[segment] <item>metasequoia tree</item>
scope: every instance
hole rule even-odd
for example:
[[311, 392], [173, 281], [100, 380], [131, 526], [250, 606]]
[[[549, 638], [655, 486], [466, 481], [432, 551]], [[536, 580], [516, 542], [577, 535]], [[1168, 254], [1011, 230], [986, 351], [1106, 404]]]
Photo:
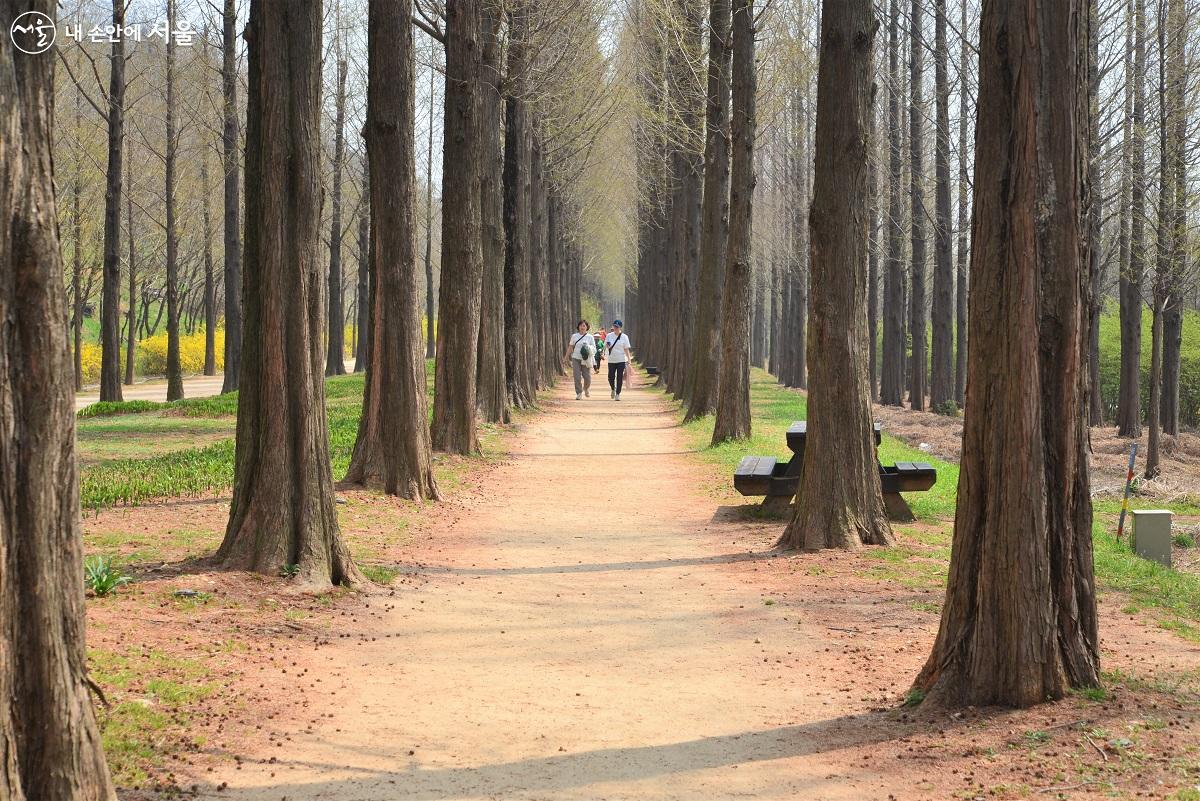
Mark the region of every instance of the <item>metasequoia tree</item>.
[[894, 539], [886, 516], [875, 454], [867, 356], [867, 257], [868, 172], [875, 21], [871, 0], [828, 0], [823, 4], [817, 97], [814, 186], [809, 218], [812, 280], [808, 340], [809, 358], [808, 435], [794, 516], [779, 541], [782, 547], [812, 549], [892, 543]]
[[[18, 50], [7, 33], [0, 40], [0, 194], [0, 347], [0, 560], [0, 750], [0, 797], [13, 800], [115, 801], [89, 693], [84, 639], [83, 550], [80, 522], [71, 359], [62, 327], [67, 315], [52, 169], [54, 60], [49, 54], [29, 55]], [[55, 19], [56, 5], [49, 0], [0, 1], [0, 25], [8, 33], [18, 15], [31, 9]]]
[[1139, 437], [1142, 429], [1142, 414], [1140, 397], [1142, 302], [1142, 286], [1146, 263], [1145, 224], [1145, 107], [1144, 84], [1146, 68], [1146, 41], [1145, 0], [1130, 0], [1132, 9], [1131, 31], [1132, 43], [1132, 57], [1126, 57], [1126, 84], [1132, 107], [1126, 146], [1129, 175], [1128, 206], [1128, 237], [1127, 267], [1123, 267], [1120, 278], [1119, 305], [1121, 336], [1121, 363], [1116, 422], [1119, 436]]
[[948, 586], [937, 641], [916, 683], [933, 704], [1027, 706], [1062, 697], [1071, 688], [1097, 685], [1099, 669], [1086, 429], [1086, 302], [1088, 283], [1085, 225], [1088, 186], [1087, 19], [1084, 0], [985, 0], [981, 18], [970, 309], [970, 354], [961, 466]]
[[888, 183], [886, 269], [884, 280], [882, 360], [879, 397], [882, 404], [898, 406], [903, 404], [905, 339], [903, 301], [905, 284], [902, 243], [903, 221], [901, 192], [902, 166], [900, 130], [899, 15], [899, 0], [891, 0], [888, 32]]
[[[111, 45], [109, 87], [107, 93], [107, 109], [105, 116], [108, 127], [108, 151], [105, 198], [101, 320], [101, 356], [100, 401], [121, 401], [119, 297], [120, 299], [120, 227], [124, 134], [125, 52], [124, 37], [115, 37]], [[113, 24], [115, 28], [123, 28], [125, 16], [125, 0], [113, 0]]]
[[346, 482], [381, 487], [385, 492], [403, 497], [433, 499], [440, 497], [431, 466], [431, 444], [427, 425], [426, 378], [420, 321], [420, 297], [414, 240], [415, 142], [415, 63], [410, 0], [371, 0], [368, 12], [368, 84], [366, 136], [369, 170], [371, 230], [370, 322], [367, 327], [367, 374], [362, 415]]
[[443, 159], [441, 280], [438, 301], [438, 319], [432, 440], [435, 450], [467, 454], [479, 452], [476, 418], [476, 381], [482, 281], [480, 100], [481, 88], [482, 0], [450, 0], [446, 8], [446, 67]]
[[[176, 124], [175, 39], [169, 34], [166, 38], [166, 82], [164, 172], [165, 180], [164, 193], [166, 248], [167, 351], [166, 356], [167, 401], [181, 400], [184, 395], [180, 357], [180, 322], [178, 237], [176, 214], [176, 180], [178, 141]], [[170, 30], [175, 30], [175, 0], [167, 0], [167, 23]]]
[[366, 371], [370, 318], [370, 202], [369, 179], [369, 163], [364, 151], [362, 162], [363, 170], [357, 225], [357, 262], [356, 305], [357, 316], [354, 373]]
[[912, 0], [909, 24], [910, 44], [910, 101], [909, 112], [911, 279], [909, 318], [912, 351], [909, 388], [909, 400], [912, 410], [923, 410], [925, 406], [927, 367], [926, 314], [926, 249], [924, 195], [924, 158], [923, 127], [924, 123], [923, 78], [924, 42], [922, 32], [923, 0]]
[[335, 96], [335, 135], [332, 165], [328, 279], [327, 287], [328, 313], [327, 321], [328, 329], [325, 374], [329, 376], [345, 374], [345, 315], [343, 301], [342, 274], [342, 208], [343, 202], [342, 181], [345, 147], [344, 134], [348, 62], [341, 50], [340, 31], [338, 32], [337, 85]]
[[953, 341], [955, 274], [952, 258], [951, 225], [949, 93], [946, 0], [935, 0], [935, 95], [936, 117], [935, 152], [934, 282], [933, 301], [931, 314], [932, 330], [930, 396], [931, 407], [935, 412], [946, 413], [955, 406]]
[[968, 129], [969, 111], [968, 72], [973, 45], [968, 34], [968, 13], [966, 0], [962, 0], [959, 24], [960, 52], [958, 70], [959, 113], [958, 128], [958, 176], [956, 261], [955, 368], [955, 401], [961, 409], [964, 403], [967, 366], [968, 332], [967, 328], [968, 306], [968, 276], [969, 226], [968, 209], [970, 186], [968, 171]]
[[242, 255], [239, 189], [239, 165], [240, 133], [237, 100], [238, 81], [236, 48], [237, 40], [236, 26], [237, 16], [235, 0], [224, 0], [222, 20], [222, 66], [221, 73], [223, 93], [222, 118], [222, 147], [224, 174], [223, 188], [224, 194], [223, 226], [224, 248], [224, 369], [222, 393], [237, 390], [240, 374], [242, 331], [241, 262]]
[[729, 208], [729, 136], [730, 73], [732, 51], [730, 39], [731, 11], [730, 0], [711, 0], [709, 15], [709, 34], [703, 188], [702, 226], [696, 316], [700, 323], [690, 372], [694, 381], [687, 411], [687, 420], [695, 419], [711, 413], [715, 407], [719, 379], [716, 369], [720, 363], [720, 327], [710, 324], [721, 308]]
[[483, 265], [476, 388], [478, 409], [487, 422], [508, 422], [508, 400], [505, 370], [504, 282], [505, 246], [503, 211], [503, 142], [502, 138], [503, 104], [501, 81], [503, 3], [499, 0], [484, 0], [483, 10], [480, 105], [480, 137], [481, 179], [480, 183], [481, 249]]
[[730, 215], [721, 323], [722, 348], [719, 387], [712, 444], [749, 437], [751, 430], [749, 402], [749, 328], [750, 322], [752, 201], [755, 183], [754, 144], [756, 127], [755, 108], [756, 81], [754, 51], [754, 0], [734, 0], [732, 7], [732, 90], [731, 147], [732, 153]]
[[225, 567], [274, 574], [284, 565], [296, 565], [298, 579], [308, 585], [353, 584], [363, 581], [340, 534], [335, 504], [325, 408], [323, 328], [325, 315], [321, 286], [324, 277], [318, 256], [320, 199], [319, 110], [322, 13], [320, 0], [291, 0], [287, 3], [252, 0], [246, 33], [249, 55], [246, 149], [246, 214], [244, 280], [245, 337], [238, 407], [234, 485], [228, 527], [215, 559]]

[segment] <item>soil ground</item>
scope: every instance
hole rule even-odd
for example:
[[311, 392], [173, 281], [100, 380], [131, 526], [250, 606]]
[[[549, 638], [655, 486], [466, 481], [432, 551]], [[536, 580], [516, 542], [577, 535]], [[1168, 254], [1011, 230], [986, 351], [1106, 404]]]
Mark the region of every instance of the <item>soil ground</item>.
[[[771, 548], [782, 524], [712, 504], [713, 468], [692, 456], [673, 407], [658, 394], [636, 386], [618, 404], [599, 391], [579, 402], [564, 383], [512, 441], [508, 458], [481, 464], [447, 502], [413, 513], [412, 505], [346, 492], [342, 523], [358, 546], [401, 572], [390, 588], [367, 595], [304, 595], [277, 579], [206, 573], [180, 556], [213, 549], [228, 510], [222, 498], [106, 513], [87, 522], [89, 541], [139, 532], [149, 544], [165, 542], [128, 593], [90, 605], [89, 645], [108, 655], [126, 648], [142, 661], [156, 653], [178, 673], [200, 662], [209, 694], [172, 750], [128, 798], [161, 797], [146, 788], [181, 788], [196, 795], [252, 801], [439, 799], [787, 799], [1198, 798], [1200, 781], [1200, 649], [1123, 612], [1119, 596], [1101, 598], [1106, 692], [1015, 712], [980, 709], [955, 714], [900, 705], [935, 636], [942, 592], [889, 567], [899, 552], [908, 570], [940, 564], [923, 549], [920, 526], [904, 530], [900, 550], [781, 555]], [[178, 588], [204, 593], [212, 600], [179, 599]]]

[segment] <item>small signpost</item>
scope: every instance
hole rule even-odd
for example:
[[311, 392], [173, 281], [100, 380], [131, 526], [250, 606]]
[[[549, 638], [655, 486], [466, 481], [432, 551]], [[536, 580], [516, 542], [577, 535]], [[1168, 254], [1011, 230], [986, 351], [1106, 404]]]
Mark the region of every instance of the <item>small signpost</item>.
[[1129, 498], [1134, 469], [1138, 443], [1134, 442], [1131, 446], [1123, 499], [1120, 514], [1117, 535], [1118, 543], [1122, 539], [1125, 521], [1128, 510]]

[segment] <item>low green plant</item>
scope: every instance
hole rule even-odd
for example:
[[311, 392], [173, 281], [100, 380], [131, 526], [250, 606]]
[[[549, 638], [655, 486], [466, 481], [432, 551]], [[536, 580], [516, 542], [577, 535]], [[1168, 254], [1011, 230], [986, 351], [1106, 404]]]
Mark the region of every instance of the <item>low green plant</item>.
[[1187, 549], [1196, 547], [1196, 541], [1193, 535], [1189, 533], [1180, 533], [1174, 535], [1172, 539], [1175, 546], [1181, 548]]
[[958, 406], [956, 402], [952, 400], [946, 400], [934, 407], [933, 410], [937, 414], [950, 417], [954, 417], [958, 415]]
[[133, 580], [129, 577], [124, 575], [114, 563], [112, 559], [104, 556], [95, 556], [85, 560], [85, 587], [98, 597], [104, 597], [114, 593], [121, 586]]
[[925, 690], [917, 687], [912, 687], [906, 694], [904, 699], [903, 706], [908, 707], [915, 707], [921, 704], [924, 700], [926, 696]]
[[383, 585], [389, 585], [396, 577], [400, 571], [395, 568], [383, 565], [363, 565], [360, 570], [367, 578], [376, 583]]
[[1086, 687], [1073, 691], [1076, 695], [1087, 700], [1097, 702], [1101, 702], [1107, 700], [1108, 696], [1107, 690], [1101, 686], [1095, 687]]
[[299, 564], [285, 564], [280, 567], [279, 574], [281, 577], [290, 579], [296, 577], [299, 573]]
[[145, 400], [131, 400], [129, 401], [100, 401], [87, 406], [77, 412], [77, 417], [82, 419], [148, 412], [158, 410], [165, 406], [163, 403]]

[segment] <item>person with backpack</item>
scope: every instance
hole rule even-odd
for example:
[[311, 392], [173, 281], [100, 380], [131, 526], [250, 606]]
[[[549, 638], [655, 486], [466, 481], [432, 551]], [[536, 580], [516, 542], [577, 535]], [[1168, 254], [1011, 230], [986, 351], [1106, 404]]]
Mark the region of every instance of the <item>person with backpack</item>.
[[576, 400], [581, 400], [584, 396], [590, 397], [590, 389], [592, 374], [590, 370], [596, 347], [594, 338], [588, 333], [590, 326], [587, 320], [580, 320], [577, 325], [577, 332], [572, 334], [566, 356], [570, 359], [576, 394]]
[[631, 344], [629, 338], [622, 330], [622, 321], [618, 319], [613, 321], [612, 331], [606, 336], [605, 341], [607, 349], [608, 371], [608, 380], [611, 390], [610, 398], [619, 401], [625, 379], [626, 368], [628, 363], [632, 360]]
[[605, 339], [608, 331], [602, 326], [601, 329], [595, 334], [596, 346], [594, 361], [594, 370], [595, 374], [599, 374], [602, 359], [605, 349]]

